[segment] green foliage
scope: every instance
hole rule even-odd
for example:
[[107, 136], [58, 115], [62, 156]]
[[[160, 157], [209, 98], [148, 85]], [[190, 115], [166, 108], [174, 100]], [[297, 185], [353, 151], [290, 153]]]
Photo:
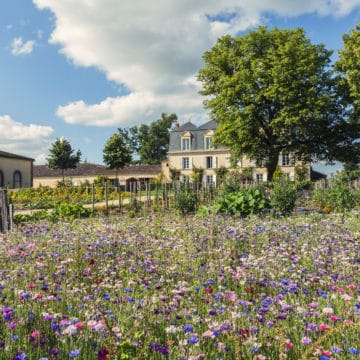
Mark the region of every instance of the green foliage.
[[348, 178], [345, 171], [342, 171], [330, 180], [329, 186], [326, 188], [321, 188], [319, 187], [314, 190], [313, 200], [320, 208], [326, 212], [336, 211], [343, 213], [350, 210], [356, 206], [360, 204], [360, 195], [359, 191], [351, 188], [349, 182]]
[[204, 171], [204, 169], [200, 167], [193, 166], [191, 177], [192, 181], [196, 183], [201, 183]]
[[134, 197], [131, 197], [128, 206], [128, 214], [130, 217], [134, 217], [140, 213], [142, 207], [142, 203]]
[[199, 71], [198, 78], [203, 84], [202, 95], [206, 96], [205, 106], [210, 112], [210, 116], [219, 124], [214, 138], [216, 144], [220, 144], [230, 149], [235, 156], [246, 155], [250, 158], [264, 160], [268, 173], [268, 180], [271, 181], [281, 150], [294, 154], [294, 158], [308, 161], [313, 158], [333, 160], [344, 157], [345, 150], [352, 147], [353, 140], [360, 137], [358, 128], [354, 128], [352, 133], [344, 114], [345, 108], [340, 100], [338, 83], [330, 66], [332, 52], [325, 49], [324, 45], [313, 45], [305, 35], [304, 29], [299, 28], [292, 30], [260, 27], [255, 31], [251, 31], [236, 39], [228, 35], [220, 38], [212, 49], [203, 55], [204, 67]]
[[197, 204], [198, 204], [198, 196], [196, 191], [190, 186], [185, 185], [181, 185], [179, 189], [175, 192], [173, 202], [173, 207], [183, 215], [184, 215], [195, 212]]
[[97, 175], [93, 182], [95, 186], [105, 186], [105, 182], [106, 183], [109, 181], [109, 177], [105, 175]]
[[61, 169], [62, 171], [63, 183], [64, 181], [64, 170], [71, 168], [75, 168], [80, 161], [81, 153], [79, 149], [75, 154], [69, 141], [63, 138], [61, 139], [56, 139], [49, 151], [51, 153], [47, 159], [47, 166], [52, 169]]
[[50, 218], [54, 220], [63, 219], [70, 219], [85, 218], [90, 216], [91, 212], [89, 209], [85, 208], [80, 204], [72, 203], [68, 203], [64, 202], [55, 206], [52, 211], [49, 215]]
[[246, 189], [242, 189], [235, 192], [230, 192], [220, 196], [214, 206], [214, 211], [223, 214], [238, 215], [247, 216], [251, 214], [257, 214], [269, 208], [269, 203], [267, 198], [262, 190], [258, 188], [250, 188]]
[[283, 173], [279, 165], [277, 165], [275, 170], [273, 174], [273, 180], [276, 181], [281, 181], [279, 180], [283, 177]]
[[224, 166], [221, 166], [215, 169], [216, 177], [217, 184], [221, 186], [225, 180], [227, 173], [228, 175], [229, 170]]
[[131, 163], [132, 157], [132, 153], [129, 134], [126, 130], [118, 129], [118, 133], [113, 134], [106, 143], [103, 152], [103, 160], [106, 165], [111, 169], [115, 169], [117, 173], [117, 170]]
[[295, 183], [294, 183], [286, 178], [282, 177], [278, 181], [274, 181], [272, 191], [271, 190], [270, 202], [271, 206], [279, 213], [285, 216], [287, 216], [291, 214], [295, 207], [296, 202], [297, 198], [297, 189]]
[[221, 186], [220, 193], [221, 194], [223, 195], [228, 193], [237, 192], [243, 189], [242, 183], [244, 179], [244, 177], [243, 173], [237, 170], [232, 170], [234, 171], [229, 171], [226, 175], [224, 180]]
[[344, 99], [352, 106], [352, 111], [351, 115], [359, 115], [360, 107], [360, 84], [359, 80], [360, 76], [360, 27], [358, 23], [349, 33], [343, 36], [343, 50], [339, 51], [339, 58], [335, 65], [335, 69], [342, 75], [342, 84], [348, 96]]
[[133, 149], [139, 156], [139, 163], [144, 164], [160, 164], [163, 160], [167, 158], [167, 154], [169, 146], [169, 132], [172, 124], [177, 118], [176, 114], [167, 115], [166, 113], [162, 113], [161, 118], [153, 122], [149, 125], [145, 124], [130, 128], [131, 138]]

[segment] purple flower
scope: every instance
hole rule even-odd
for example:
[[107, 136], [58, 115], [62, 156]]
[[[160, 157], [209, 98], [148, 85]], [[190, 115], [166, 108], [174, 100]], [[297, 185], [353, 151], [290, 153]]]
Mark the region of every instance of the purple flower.
[[312, 343], [312, 340], [311, 339], [307, 337], [303, 337], [301, 340], [301, 343], [305, 344], [303, 345], [308, 345]]
[[2, 310], [3, 318], [5, 322], [6, 322], [12, 319], [13, 313], [13, 309], [9, 307], [3, 307]]

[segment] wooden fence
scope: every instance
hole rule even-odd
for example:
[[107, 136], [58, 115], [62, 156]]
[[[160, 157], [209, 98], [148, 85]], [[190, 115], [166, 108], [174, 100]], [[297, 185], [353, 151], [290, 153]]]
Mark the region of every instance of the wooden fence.
[[13, 215], [12, 206], [9, 204], [7, 196], [7, 190], [1, 190], [0, 188], [0, 232], [6, 232], [12, 229], [12, 221]]

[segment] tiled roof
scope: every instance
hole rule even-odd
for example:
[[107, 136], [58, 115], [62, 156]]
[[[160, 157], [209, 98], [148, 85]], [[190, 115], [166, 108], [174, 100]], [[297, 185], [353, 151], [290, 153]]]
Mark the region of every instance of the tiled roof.
[[0, 157], [10, 158], [23, 160], [27, 160], [34, 161], [34, 159], [27, 157], [11, 153], [6, 152], [4, 151], [0, 151]]
[[[75, 169], [69, 169], [65, 170], [64, 174], [66, 177], [73, 176], [96, 176], [98, 175], [115, 176], [115, 170], [110, 170], [104, 165], [95, 164], [89, 163], [79, 163]], [[118, 170], [118, 175], [132, 176], [143, 175], [156, 175], [161, 173], [161, 165], [135, 165], [133, 166], [129, 166]], [[44, 165], [34, 165], [33, 173], [35, 178], [44, 177], [62, 177], [62, 169], [51, 169]]]

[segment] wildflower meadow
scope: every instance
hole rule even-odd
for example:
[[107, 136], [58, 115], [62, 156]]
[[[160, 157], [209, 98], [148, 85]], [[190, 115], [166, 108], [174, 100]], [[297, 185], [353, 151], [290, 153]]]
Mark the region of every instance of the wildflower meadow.
[[214, 215], [203, 218], [193, 216], [179, 217], [162, 213], [139, 218], [130, 218], [125, 216], [99, 217], [57, 223], [43, 222], [21, 224], [11, 232], [1, 235], [0, 278], [0, 359], [85, 359], [174, 359], [179, 360], [276, 359], [360, 359], [360, 218], [354, 214], [343, 219], [334, 215], [308, 214], [286, 218], [234, 217]]

